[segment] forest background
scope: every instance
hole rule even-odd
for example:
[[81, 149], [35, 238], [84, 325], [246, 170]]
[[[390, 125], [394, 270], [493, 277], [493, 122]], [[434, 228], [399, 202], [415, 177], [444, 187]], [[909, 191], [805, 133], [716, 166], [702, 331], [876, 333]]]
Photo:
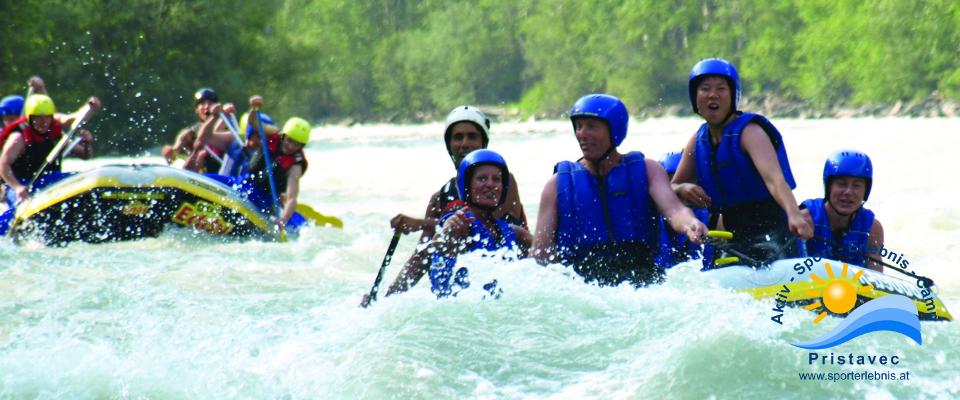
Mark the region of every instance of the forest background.
[[731, 0], [727, 1], [613, 0], [578, 1], [528, 0], [201, 1], [142, 0], [26, 1], [0, 0], [0, 58], [0, 95], [24, 93], [29, 76], [41, 75], [61, 111], [73, 110], [91, 93], [100, 97], [106, 108], [90, 125], [98, 136], [100, 154], [135, 154], [170, 141], [179, 129], [193, 122], [192, 94], [201, 85], [216, 89], [222, 101], [233, 101], [243, 110], [250, 94], [263, 94], [267, 111], [281, 122], [294, 115], [317, 121], [379, 121], [404, 122], [437, 119], [459, 103], [489, 105], [500, 118], [524, 118], [534, 115], [560, 116], [579, 95], [604, 91], [622, 98], [635, 115], [689, 114], [686, 84], [690, 67], [700, 59], [719, 56], [737, 64], [750, 105], [773, 115], [839, 116], [836, 110], [853, 108], [911, 115], [952, 115], [960, 95], [960, 3], [955, 0]]

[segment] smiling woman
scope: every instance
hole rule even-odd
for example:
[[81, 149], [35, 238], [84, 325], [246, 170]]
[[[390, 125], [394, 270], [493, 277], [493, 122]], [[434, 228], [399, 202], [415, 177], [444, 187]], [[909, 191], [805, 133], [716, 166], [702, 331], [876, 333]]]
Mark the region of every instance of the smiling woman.
[[[506, 248], [512, 253], [507, 258], [514, 259], [522, 257], [531, 242], [531, 235], [524, 227], [509, 224], [506, 220], [494, 217], [493, 211], [506, 200], [509, 183], [509, 172], [505, 160], [496, 152], [484, 149], [471, 152], [463, 159], [458, 170], [457, 181], [459, 198], [458, 209], [447, 213], [441, 219], [441, 231], [432, 244], [436, 250], [430, 270], [431, 290], [439, 297], [454, 296], [460, 291], [470, 287], [467, 267], [457, 265], [457, 257], [461, 254], [480, 250], [493, 251]], [[496, 279], [485, 284], [483, 288], [494, 296], [499, 296], [499, 291], [496, 287]]]

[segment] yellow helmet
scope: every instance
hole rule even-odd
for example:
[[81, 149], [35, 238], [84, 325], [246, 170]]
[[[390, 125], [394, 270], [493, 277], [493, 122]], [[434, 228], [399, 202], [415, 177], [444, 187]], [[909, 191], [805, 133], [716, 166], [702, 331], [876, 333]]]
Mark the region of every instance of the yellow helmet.
[[297, 142], [305, 145], [309, 142], [311, 127], [307, 121], [301, 118], [293, 117], [288, 120], [284, 125], [282, 132], [291, 139]]
[[28, 119], [32, 116], [53, 116], [56, 111], [55, 105], [53, 101], [49, 96], [41, 94], [34, 94], [29, 96], [25, 103], [24, 109], [26, 118]]

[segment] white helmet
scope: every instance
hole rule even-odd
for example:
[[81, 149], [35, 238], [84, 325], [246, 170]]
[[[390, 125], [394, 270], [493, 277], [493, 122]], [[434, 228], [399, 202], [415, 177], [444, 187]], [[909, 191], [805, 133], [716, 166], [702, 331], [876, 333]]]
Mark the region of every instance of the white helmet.
[[451, 127], [457, 123], [465, 121], [473, 123], [479, 127], [482, 134], [482, 148], [486, 148], [489, 140], [488, 136], [488, 132], [490, 125], [489, 119], [478, 108], [471, 106], [466, 105], [459, 106], [452, 110], [448, 115], [445, 122], [445, 128], [444, 139], [448, 153], [451, 154], [450, 142], [451, 136]]

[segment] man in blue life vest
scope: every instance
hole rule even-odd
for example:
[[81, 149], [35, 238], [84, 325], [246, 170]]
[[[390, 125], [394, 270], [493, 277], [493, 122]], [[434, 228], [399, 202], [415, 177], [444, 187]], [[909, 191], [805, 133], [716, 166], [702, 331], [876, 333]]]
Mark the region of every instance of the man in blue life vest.
[[814, 237], [806, 242], [808, 255], [815, 255], [881, 271], [880, 257], [876, 254], [883, 245], [884, 233], [880, 221], [875, 218], [873, 212], [863, 206], [869, 197], [872, 186], [872, 164], [870, 158], [864, 153], [851, 150], [841, 150], [831, 154], [826, 161], [823, 172], [824, 198], [811, 199], [805, 200], [801, 206], [808, 215], [814, 228]]
[[[408, 260], [399, 274], [387, 290], [385, 296], [406, 291], [417, 283], [429, 270], [431, 259], [427, 244], [434, 236], [440, 217], [454, 206], [458, 199], [456, 180], [455, 176], [450, 179], [430, 198], [424, 218], [415, 218], [401, 213], [392, 218], [390, 222], [392, 228], [403, 233], [422, 232], [418, 249]], [[448, 114], [445, 120], [444, 139], [446, 148], [455, 170], [466, 155], [475, 150], [488, 147], [490, 122], [483, 112], [474, 106], [463, 105], [455, 108]], [[519, 191], [515, 178], [510, 174], [506, 200], [492, 214], [497, 218], [502, 218], [511, 224], [527, 228], [526, 216], [519, 198]], [[366, 294], [360, 304], [364, 307], [369, 304], [369, 298]]]
[[672, 182], [674, 191], [687, 205], [710, 210], [710, 228], [728, 230], [735, 235], [730, 244], [743, 253], [761, 262], [788, 256], [793, 250], [784, 248], [793, 243], [790, 234], [806, 239], [812, 237], [812, 229], [801, 213], [791, 189], [796, 187], [781, 134], [767, 119], [760, 115], [737, 110], [741, 94], [741, 83], [735, 67], [724, 59], [712, 58], [701, 61], [694, 66], [689, 76], [688, 93], [693, 110], [706, 120], [684, 148], [684, 154]]
[[[657, 259], [657, 264], [665, 268], [669, 268], [678, 263], [691, 259], [700, 259], [702, 251], [702, 246], [691, 242], [684, 234], [678, 233], [672, 230], [667, 223], [662, 217], [660, 221], [661, 237], [660, 249]], [[664, 154], [659, 161], [667, 174], [668, 180], [673, 178], [682, 156], [682, 152], [677, 151]], [[699, 221], [705, 224], [708, 222], [709, 218], [708, 210], [703, 208], [693, 208], [692, 210]]]
[[590, 94], [579, 99], [572, 108], [570, 117], [583, 157], [575, 162], [565, 161], [558, 163], [543, 190], [531, 255], [540, 263], [558, 262], [570, 266], [588, 282], [596, 281], [599, 285], [617, 285], [626, 281], [638, 287], [662, 279], [662, 269], [654, 266], [654, 257], [658, 249], [659, 219], [662, 214], [674, 231], [683, 233], [699, 244], [706, 233], [705, 225], [698, 221], [690, 209], [682, 205], [671, 189], [666, 173], [657, 161], [645, 158], [639, 151], [621, 155], [617, 149], [627, 135], [628, 113], [624, 104], [617, 98], [606, 94]]

